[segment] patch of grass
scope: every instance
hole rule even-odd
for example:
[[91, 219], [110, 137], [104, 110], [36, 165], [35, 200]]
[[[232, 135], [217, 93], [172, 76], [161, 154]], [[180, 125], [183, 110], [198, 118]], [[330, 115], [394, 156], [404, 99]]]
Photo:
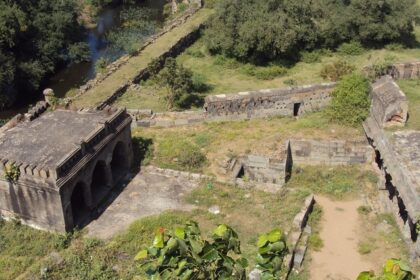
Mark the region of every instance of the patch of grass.
[[409, 129], [420, 130], [420, 80], [401, 80], [397, 81], [398, 84], [407, 97], [409, 102], [409, 119], [406, 128]]
[[6, 222], [0, 219], [0, 279], [14, 279], [33, 264], [43, 258], [51, 251], [56, 250], [57, 244], [59, 245], [60, 235], [35, 230], [25, 226], [21, 225], [17, 222]]
[[356, 166], [337, 167], [315, 166], [312, 167], [308, 166], [304, 168], [298, 167], [294, 168], [293, 174], [290, 180], [287, 184], [288, 187], [293, 188], [302, 188], [307, 189], [314, 193], [327, 195], [334, 198], [341, 199], [354, 196], [356, 194], [362, 189], [363, 185], [368, 183], [372, 171], [365, 171], [362, 167]]
[[358, 213], [362, 215], [367, 215], [372, 212], [372, 211], [371, 207], [367, 206], [362, 205], [364, 206], [359, 206], [357, 209]]
[[315, 134], [317, 139], [362, 139], [364, 135], [361, 127], [352, 128], [330, 123], [322, 112], [303, 116], [298, 119], [292, 118], [276, 118], [258, 119], [247, 121], [210, 123], [191, 126], [164, 128], [133, 129], [133, 138], [151, 139], [154, 156], [150, 158], [150, 163], [161, 167], [179, 168], [178, 162], [173, 161], [181, 149], [188, 143], [199, 146], [201, 152], [206, 155], [208, 164], [203, 166], [203, 171], [208, 175], [217, 175], [219, 167], [218, 163], [231, 154], [236, 155], [246, 154], [279, 155], [280, 151], [285, 148], [286, 140], [296, 137], [305, 138], [313, 138]]
[[358, 251], [361, 255], [365, 255], [371, 253], [374, 248], [372, 242], [360, 242], [358, 245]]

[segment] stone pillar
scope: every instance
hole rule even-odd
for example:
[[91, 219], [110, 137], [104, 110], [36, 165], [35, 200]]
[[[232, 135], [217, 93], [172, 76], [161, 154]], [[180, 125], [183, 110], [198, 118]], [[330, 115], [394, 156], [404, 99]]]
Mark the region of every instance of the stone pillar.
[[45, 100], [49, 105], [52, 105], [52, 99], [55, 95], [53, 90], [50, 88], [48, 88], [44, 90], [43, 93]]

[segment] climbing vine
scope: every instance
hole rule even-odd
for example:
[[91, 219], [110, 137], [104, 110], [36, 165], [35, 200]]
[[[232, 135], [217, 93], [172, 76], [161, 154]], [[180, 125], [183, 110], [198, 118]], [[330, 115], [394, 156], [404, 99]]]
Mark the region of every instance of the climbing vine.
[[14, 164], [11, 165], [6, 167], [5, 173], [5, 177], [8, 181], [13, 183], [17, 182], [20, 176], [20, 171], [18, 167]]

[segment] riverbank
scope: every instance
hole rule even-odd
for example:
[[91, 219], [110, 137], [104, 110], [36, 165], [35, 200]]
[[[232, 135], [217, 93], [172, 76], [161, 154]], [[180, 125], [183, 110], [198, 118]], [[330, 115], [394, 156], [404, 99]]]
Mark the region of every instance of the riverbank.
[[131, 57], [127, 62], [100, 83], [80, 96], [75, 99], [73, 104], [77, 107], [91, 107], [97, 105], [102, 102], [119, 89], [123, 85], [134, 78], [144, 69], [145, 69], [152, 60], [160, 56], [167, 51], [181, 39], [196, 29], [209, 18], [213, 10], [203, 8], [190, 17], [186, 22], [172, 29], [171, 31], [164, 34], [158, 38], [151, 44], [146, 47], [136, 56]]

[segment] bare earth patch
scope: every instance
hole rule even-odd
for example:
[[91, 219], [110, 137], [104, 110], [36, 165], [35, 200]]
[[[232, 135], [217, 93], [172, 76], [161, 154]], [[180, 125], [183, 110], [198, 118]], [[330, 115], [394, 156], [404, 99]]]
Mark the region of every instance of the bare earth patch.
[[87, 226], [88, 235], [96, 238], [107, 239], [113, 237], [116, 233], [120, 233], [126, 230], [131, 223], [141, 218], [154, 215], [159, 214], [167, 210], [180, 210], [189, 211], [195, 207], [184, 202], [184, 196], [198, 186], [198, 183], [180, 177], [172, 178], [161, 175], [151, 174], [144, 172], [139, 172], [119, 195], [116, 193], [114, 197], [118, 196], [110, 205], [98, 218]]
[[317, 196], [316, 201], [323, 209], [323, 218], [321, 222], [321, 228], [320, 236], [324, 243], [324, 247], [318, 252], [312, 252], [312, 262], [310, 266], [311, 280], [324, 280], [328, 279], [339, 280], [351, 280], [356, 279], [358, 274], [362, 271], [368, 271], [374, 267], [369, 261], [363, 260], [358, 251], [358, 245], [360, 241], [359, 224], [359, 218], [357, 208], [362, 205], [362, 200], [342, 201], [333, 201], [327, 197]]

